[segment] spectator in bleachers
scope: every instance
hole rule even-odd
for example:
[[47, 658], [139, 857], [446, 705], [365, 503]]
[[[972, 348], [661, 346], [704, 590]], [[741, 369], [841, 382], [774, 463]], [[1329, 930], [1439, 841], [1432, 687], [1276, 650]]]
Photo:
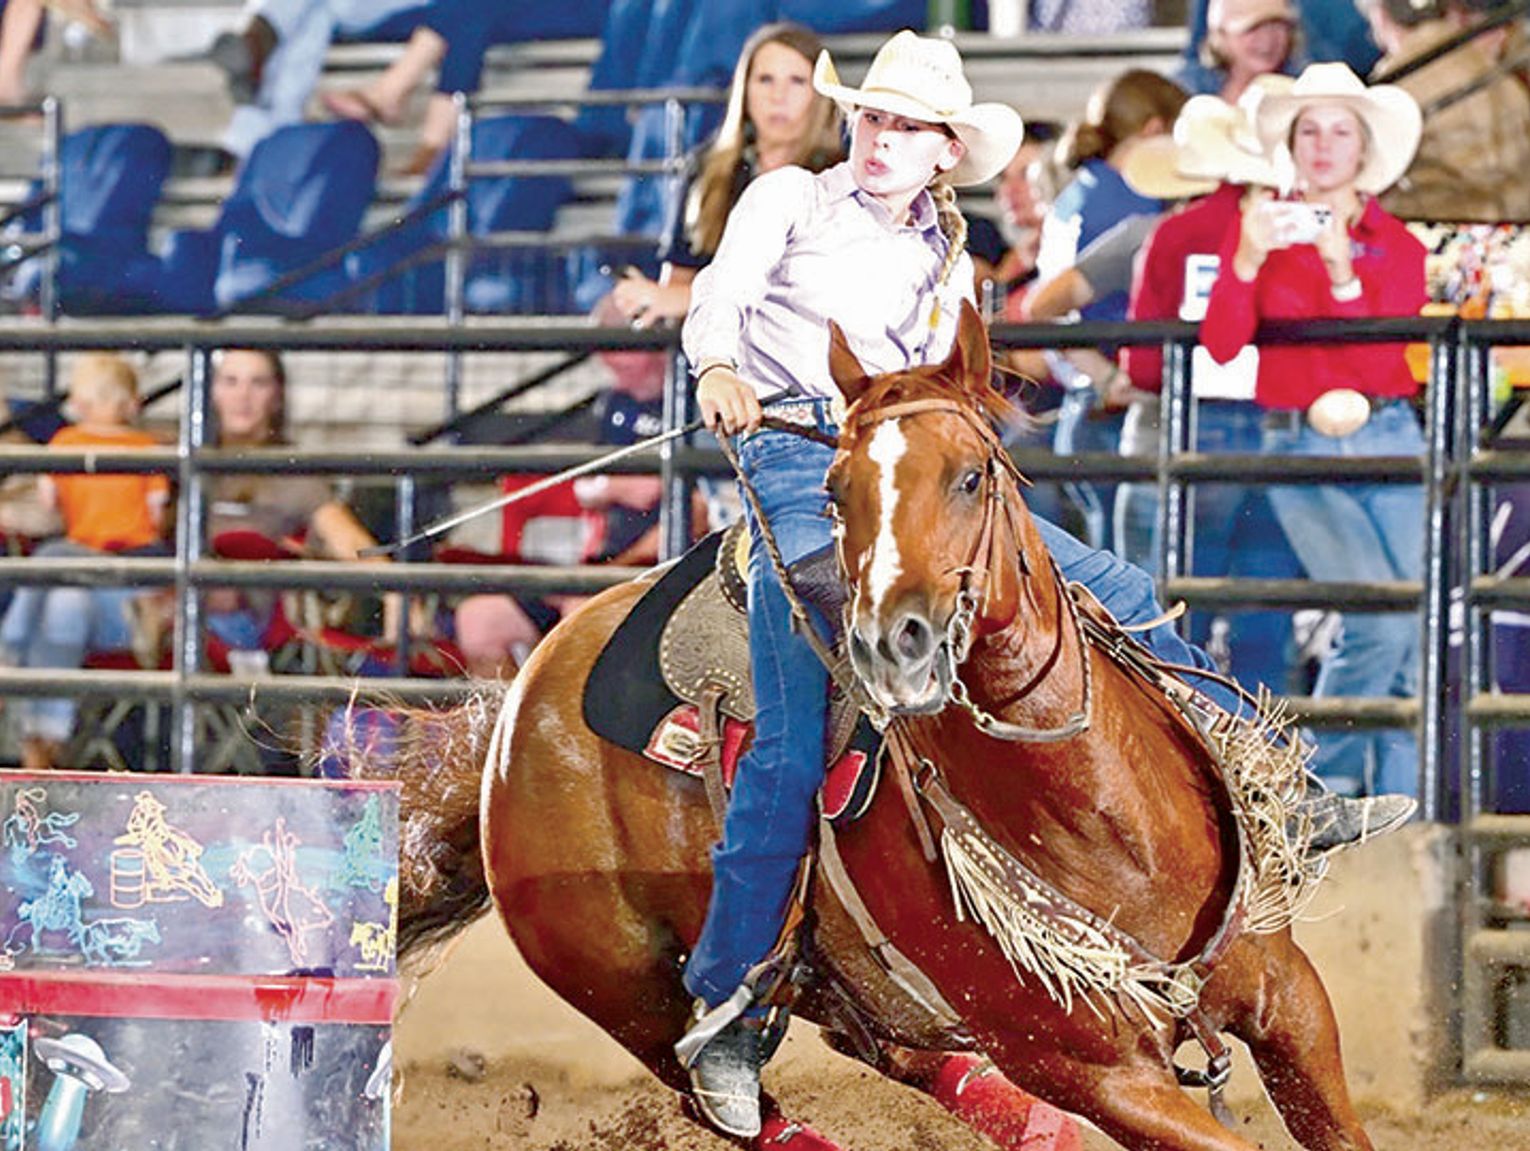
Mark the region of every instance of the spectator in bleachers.
[[[579, 562], [647, 566], [658, 561], [658, 519], [663, 487], [657, 474], [591, 475], [574, 481], [574, 497], [583, 514]], [[488, 678], [508, 678], [522, 664], [545, 632], [585, 597], [565, 595], [537, 596], [494, 594], [467, 596], [454, 610], [454, 634], [470, 675]], [[611, 388], [599, 398], [599, 444], [621, 448], [663, 431], [663, 391], [666, 368], [665, 357], [643, 352], [603, 353], [602, 358], [614, 373]], [[706, 531], [706, 505], [699, 497], [693, 507], [693, 534]], [[598, 313], [598, 320], [614, 320]]]
[[1042, 223], [1057, 191], [1055, 173], [1050, 157], [1055, 153], [1060, 128], [1052, 122], [1031, 120], [1026, 122], [1026, 137], [1015, 157], [1000, 175], [994, 190], [994, 202], [999, 214], [999, 229], [1006, 251], [986, 269], [979, 265], [979, 281], [988, 278], [994, 281], [998, 302], [1008, 318], [1017, 319], [1018, 313], [1010, 315], [1011, 299], [1018, 301], [1034, 282], [1040, 247]]
[[1186, 60], [1174, 78], [1192, 94], [1216, 95], [1234, 105], [1257, 76], [1279, 72], [1294, 75], [1303, 65], [1298, 46], [1298, 14], [1291, 0], [1211, 0], [1207, 15], [1206, 34], [1197, 58]]
[[[215, 552], [224, 533], [251, 532], [297, 554], [342, 560], [353, 560], [376, 542], [326, 480], [315, 476], [219, 473], [209, 479], [207, 539]], [[265, 448], [288, 444], [285, 367], [278, 353], [266, 350], [225, 349], [216, 356], [210, 398], [215, 424], [213, 444], [222, 449]], [[209, 588], [204, 599], [208, 632], [233, 650], [260, 651], [276, 605], [273, 594], [251, 590]], [[384, 637], [397, 636], [401, 617], [401, 596], [384, 596]]]
[[[321, 99], [330, 113], [346, 119], [393, 124], [401, 122], [410, 97], [432, 70], [436, 69], [436, 85], [427, 104], [416, 150], [403, 169], [408, 174], [423, 174], [452, 143], [455, 121], [451, 97], [456, 92], [474, 93], [479, 89], [488, 48], [498, 42], [525, 34], [523, 6], [498, 0], [431, 0], [403, 51], [385, 71], [364, 86], [323, 93]], [[556, 8], [573, 24], [598, 28], [604, 5], [597, 0], [565, 0]]]
[[[1291, 79], [1270, 74], [1254, 82], [1236, 107], [1213, 96], [1192, 97], [1176, 122], [1173, 137], [1136, 151], [1124, 175], [1142, 193], [1186, 202], [1157, 225], [1145, 241], [1133, 280], [1128, 318], [1141, 321], [1202, 320], [1222, 244], [1238, 215], [1244, 186], [1278, 186], [1282, 175], [1259, 146], [1253, 120], [1258, 104], [1267, 93], [1289, 90]], [[1280, 529], [1261, 486], [1241, 483], [1197, 482], [1188, 497], [1193, 546], [1190, 571], [1200, 577], [1296, 578], [1303, 574]], [[1261, 448], [1261, 410], [1253, 401], [1258, 352], [1248, 347], [1231, 365], [1218, 365], [1199, 347], [1190, 357], [1190, 387], [1195, 403], [1195, 451], [1256, 454]], [[1218, 615], [1195, 613], [1190, 636], [1243, 684], [1266, 684], [1279, 695], [1295, 689], [1289, 676], [1290, 612], [1242, 611]], [[1122, 455], [1157, 456], [1163, 360], [1161, 345], [1127, 347], [1123, 359], [1129, 380], [1141, 397], [1128, 411], [1121, 445]], [[1152, 482], [1123, 484], [1117, 508], [1117, 542], [1123, 557], [1156, 574], [1158, 570], [1158, 486]]]
[[336, 36], [361, 36], [403, 13], [420, 8], [420, 0], [258, 0], [243, 31], [223, 33], [214, 42], [208, 56], [227, 72], [230, 94], [237, 106], [222, 143], [236, 158], [244, 158], [260, 140], [282, 126], [303, 122], [306, 105], [318, 82], [330, 44]]
[[[1275, 200], [1267, 190], [1250, 191], [1225, 237], [1200, 336], [1211, 355], [1222, 364], [1244, 351], [1262, 320], [1417, 315], [1426, 300], [1424, 247], [1375, 199], [1407, 170], [1420, 135], [1420, 112], [1414, 99], [1396, 86], [1368, 87], [1343, 64], [1318, 64], [1305, 70], [1289, 93], [1266, 97], [1256, 113], [1260, 140], [1271, 153], [1288, 152], [1296, 177], [1295, 200]], [[1420, 389], [1400, 343], [1261, 346], [1254, 399], [1266, 410], [1262, 447], [1270, 455], [1330, 457], [1392, 456], [1421, 459], [1427, 451], [1412, 401]], [[1371, 582], [1420, 580], [1425, 500], [1418, 484], [1306, 484], [1271, 486], [1267, 498], [1310, 579]], [[1419, 631], [1414, 613], [1346, 613], [1340, 644], [1321, 670], [1314, 694], [1326, 696], [1411, 697], [1416, 691]], [[1417, 746], [1410, 729], [1325, 732], [1312, 766], [1336, 791], [1417, 791]]]
[[[80, 667], [88, 651], [129, 649], [133, 641], [134, 603], [148, 597], [137, 588], [19, 587], [0, 625], [0, 646], [5, 664], [17, 667], [61, 669]], [[164, 474], [56, 474], [42, 482], [42, 497], [56, 506], [66, 535], [39, 546], [37, 556], [72, 557], [167, 554], [164, 540], [170, 487]], [[159, 441], [136, 426], [139, 384], [133, 367], [116, 355], [99, 353], [83, 356], [74, 367], [69, 381], [68, 404], [74, 423], [58, 431], [48, 446], [61, 450], [149, 448]], [[72, 698], [20, 699], [10, 704], [21, 740], [22, 768], [43, 771], [56, 765], [73, 727], [77, 704]]]
[[792, 164], [818, 173], [843, 158], [842, 125], [836, 105], [812, 89], [812, 69], [822, 44], [816, 33], [797, 24], [778, 23], [759, 28], [746, 43], [735, 68], [724, 121], [703, 154], [695, 181], [675, 202], [683, 207], [669, 230], [669, 244], [658, 282], [632, 269], [614, 286], [613, 301], [621, 314], [638, 326], [682, 319], [690, 307], [690, 284], [715, 253], [726, 219], [748, 183], [758, 175]]
[[[1069, 127], [1059, 148], [1064, 163], [1075, 171], [1072, 181], [1058, 195], [1044, 221], [1038, 263], [1037, 289], [1075, 264], [1080, 252], [1119, 221], [1138, 214], [1158, 215], [1163, 209], [1162, 202], [1139, 195], [1125, 183], [1120, 171], [1134, 147], [1169, 130], [1188, 96], [1181, 88], [1157, 73], [1133, 68], [1101, 86], [1092, 95], [1083, 118]], [[1047, 353], [1050, 376], [1064, 389], [1054, 436], [1054, 449], [1061, 455], [1099, 451], [1116, 452], [1124, 406], [1116, 400], [1100, 402], [1109, 391], [1114, 352], [1107, 349], [1092, 360], [1093, 370], [1079, 370], [1066, 355]], [[1096, 548], [1109, 547], [1115, 484], [1076, 482], [1064, 485], [1077, 513], [1077, 522], [1066, 525]], [[1085, 320], [1124, 321], [1128, 294], [1121, 290], [1093, 301], [1078, 314]]]
[[[1370, 71], [1380, 54], [1369, 33], [1365, 20], [1353, 6], [1340, 0], [1293, 0], [1298, 16], [1305, 58], [1309, 61], [1322, 62], [1342, 61], [1363, 76]], [[1189, 30], [1184, 59], [1192, 65], [1199, 60], [1208, 34], [1209, 10], [1217, 0], [1191, 0], [1187, 22]]]
[[26, 66], [31, 53], [40, 44], [44, 26], [45, 8], [52, 7], [65, 19], [75, 21], [96, 34], [106, 33], [110, 26], [98, 10], [94, 0], [19, 0], [6, 0], [0, 18], [0, 105], [23, 105], [29, 100], [29, 90], [26, 81]]
[[[1504, 68], [1526, 50], [1523, 28], [1510, 23], [1476, 37], [1397, 81], [1417, 100], [1424, 112], [1423, 134], [1416, 156], [1401, 181], [1382, 198], [1389, 211], [1406, 220], [1493, 222], [1530, 221], [1530, 91], [1522, 74]], [[1492, 0], [1357, 0], [1385, 54], [1375, 70], [1380, 73], [1405, 65], [1461, 31], [1499, 3]]]

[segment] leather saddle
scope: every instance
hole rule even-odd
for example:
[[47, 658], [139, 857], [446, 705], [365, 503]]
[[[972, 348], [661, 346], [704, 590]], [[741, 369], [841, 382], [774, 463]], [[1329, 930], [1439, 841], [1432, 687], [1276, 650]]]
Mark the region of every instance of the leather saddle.
[[[721, 738], [721, 771], [727, 787], [752, 736], [756, 708], [750, 673], [746, 609], [749, 536], [742, 523], [703, 539], [660, 575], [609, 639], [588, 677], [583, 702], [584, 722], [600, 737], [674, 770], [701, 777], [705, 748], [703, 732], [714, 726]], [[846, 823], [864, 812], [876, 787], [881, 739], [851, 701], [832, 688], [824, 743], [829, 754], [821, 802], [825, 816]], [[797, 593], [837, 629], [844, 600], [832, 547], [806, 558], [790, 569]]]

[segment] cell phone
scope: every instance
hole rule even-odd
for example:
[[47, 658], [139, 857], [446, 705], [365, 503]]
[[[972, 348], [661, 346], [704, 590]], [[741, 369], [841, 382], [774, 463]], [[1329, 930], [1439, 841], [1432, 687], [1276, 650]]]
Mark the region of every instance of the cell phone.
[[1260, 208], [1272, 221], [1273, 238], [1278, 242], [1285, 245], [1314, 243], [1332, 221], [1332, 209], [1325, 205], [1294, 201], [1269, 200], [1263, 203]]

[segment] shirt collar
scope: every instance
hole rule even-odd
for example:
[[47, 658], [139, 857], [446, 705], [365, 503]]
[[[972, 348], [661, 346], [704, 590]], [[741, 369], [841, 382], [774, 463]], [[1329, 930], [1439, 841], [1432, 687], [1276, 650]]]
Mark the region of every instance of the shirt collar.
[[[820, 179], [827, 197], [832, 201], [853, 197], [868, 207], [875, 206], [885, 219], [886, 214], [880, 203], [864, 193], [855, 183], [849, 161], [843, 161], [821, 172]], [[910, 205], [910, 219], [906, 227], [925, 233], [938, 229], [938, 214], [929, 190], [922, 190]]]

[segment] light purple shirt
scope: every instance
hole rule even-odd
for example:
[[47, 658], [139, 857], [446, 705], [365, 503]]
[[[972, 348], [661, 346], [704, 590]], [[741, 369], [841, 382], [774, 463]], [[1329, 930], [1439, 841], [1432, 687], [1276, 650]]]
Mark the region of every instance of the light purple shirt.
[[[883, 204], [856, 187], [847, 162], [815, 175], [799, 167], [782, 168], [752, 180], [730, 214], [716, 256], [693, 282], [691, 308], [682, 331], [683, 348], [694, 367], [718, 360], [736, 363], [739, 375], [763, 397], [782, 392], [833, 399], [838, 393], [828, 373], [829, 320], [839, 323], [859, 361], [873, 375], [942, 360], [952, 345], [962, 298], [973, 299], [974, 279], [970, 258], [963, 252], [944, 285], [936, 283], [948, 247], [930, 194], [922, 191], [912, 204], [908, 224], [894, 224]], [[930, 317], [938, 299], [940, 311], [933, 327]]]

